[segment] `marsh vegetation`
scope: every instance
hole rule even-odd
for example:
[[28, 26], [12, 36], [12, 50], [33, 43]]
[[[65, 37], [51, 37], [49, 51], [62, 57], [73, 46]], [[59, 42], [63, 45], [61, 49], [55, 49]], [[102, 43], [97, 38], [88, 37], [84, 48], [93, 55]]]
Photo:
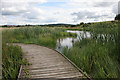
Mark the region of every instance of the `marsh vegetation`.
[[[50, 27], [29, 27], [16, 29], [6, 30], [3, 31], [3, 42], [4, 40], [3, 49], [3, 65], [4, 75], [2, 75], [6, 78], [10, 78], [13, 76], [8, 76], [7, 71], [12, 71], [12, 68], [14, 68], [14, 71], [16, 71], [19, 69], [15, 70], [18, 65], [20, 65], [19, 61], [21, 60], [21, 49], [17, 46], [9, 46], [4, 44], [9, 43], [20, 43], [31, 44], [35, 44], [48, 47], [51, 48], [56, 49], [58, 42], [61, 44], [59, 41], [67, 39], [72, 39], [72, 46], [70, 47], [62, 46], [62, 50], [63, 49], [61, 52], [77, 65], [77, 66], [93, 78], [118, 78], [120, 75], [120, 53], [119, 49], [120, 43], [119, 39], [120, 37], [120, 32], [118, 26], [120, 22], [116, 21], [112, 21], [114, 22], [104, 22], [89, 24], [86, 25], [88, 26], [82, 26], [87, 24], [78, 25], [76, 30], [83, 30], [81, 35], [81, 33], [79, 33], [77, 34], [73, 32], [69, 31], [67, 32], [65, 28]], [[14, 67], [13, 67], [10, 69], [8, 69], [8, 64], [5, 63], [12, 63], [9, 65], [13, 66], [16, 66], [12, 64], [17, 59], [16, 67]], [[5, 60], [8, 56], [10, 59], [11, 60]], [[15, 74], [17, 73], [12, 73]], [[88, 34], [89, 32], [89, 36]]]
[[66, 33], [64, 29], [54, 28], [50, 28], [36, 27], [32, 27], [30, 28], [25, 28], [11, 29], [3, 30], [3, 34], [2, 39], [3, 43], [2, 44], [2, 49], [3, 65], [2, 63], [3, 69], [3, 79], [7, 80], [11, 79], [15, 80], [17, 77], [19, 69], [21, 64], [24, 64], [24, 59], [22, 59], [22, 51], [20, 47], [12, 45], [8, 45], [11, 43], [19, 43], [32, 44], [36, 44], [52, 48], [55, 48], [56, 44], [56, 42], [57, 38], [62, 37], [68, 37], [66, 36], [72, 37], [76, 37], [76, 34], [72, 33]]
[[90, 38], [83, 38], [76, 42], [75, 43], [73, 47], [68, 49], [69, 48], [65, 48], [64, 50], [64, 54], [71, 60], [80, 68], [84, 71], [88, 73], [91, 77], [96, 78], [118, 78], [120, 75], [120, 58], [119, 60], [120, 54], [119, 55], [120, 49], [120, 40], [119, 42], [120, 34], [119, 36], [120, 32], [118, 27], [119, 23], [120, 22], [111, 23], [113, 22], [106, 22], [102, 23], [99, 23], [93, 24], [88, 27], [86, 27], [83, 29], [90, 31]]

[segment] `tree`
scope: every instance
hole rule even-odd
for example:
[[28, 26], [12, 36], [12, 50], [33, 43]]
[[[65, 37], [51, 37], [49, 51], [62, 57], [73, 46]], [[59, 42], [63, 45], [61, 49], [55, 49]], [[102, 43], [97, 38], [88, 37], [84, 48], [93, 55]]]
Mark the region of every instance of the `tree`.
[[88, 27], [90, 25], [86, 23], [82, 25], [84, 26], [82, 27]]
[[81, 22], [80, 25], [83, 25], [84, 23], [85, 22]]
[[120, 14], [118, 14], [117, 16], [116, 14], [115, 20], [120, 20]]

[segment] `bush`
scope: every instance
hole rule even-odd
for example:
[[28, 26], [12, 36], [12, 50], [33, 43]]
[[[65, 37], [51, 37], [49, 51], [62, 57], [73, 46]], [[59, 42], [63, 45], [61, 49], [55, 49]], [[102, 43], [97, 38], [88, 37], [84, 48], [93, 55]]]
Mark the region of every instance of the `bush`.
[[117, 16], [116, 14], [115, 20], [120, 20], [120, 14], [118, 14]]

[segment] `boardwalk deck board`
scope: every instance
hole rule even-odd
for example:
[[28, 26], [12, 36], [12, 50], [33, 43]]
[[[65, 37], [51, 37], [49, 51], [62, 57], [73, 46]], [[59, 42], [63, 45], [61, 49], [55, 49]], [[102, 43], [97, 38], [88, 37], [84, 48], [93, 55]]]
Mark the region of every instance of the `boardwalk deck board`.
[[22, 68], [22, 72], [21, 70], [20, 78], [59, 78], [57, 79], [62, 78], [85, 78], [85, 76], [76, 68], [66, 59], [60, 54], [57, 52], [51, 49], [44, 47], [32, 44], [13, 44], [16, 45], [21, 46], [21, 47], [23, 51], [23, 57], [27, 59], [27, 61], [32, 65], [24, 66]]

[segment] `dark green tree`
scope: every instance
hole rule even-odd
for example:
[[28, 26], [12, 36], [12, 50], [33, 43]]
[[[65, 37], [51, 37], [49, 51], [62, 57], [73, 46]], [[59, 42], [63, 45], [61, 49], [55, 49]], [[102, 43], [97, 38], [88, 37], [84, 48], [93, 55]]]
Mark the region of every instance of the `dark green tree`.
[[81, 22], [80, 25], [83, 25], [84, 23], [85, 22]]
[[120, 20], [120, 14], [118, 14], [117, 16], [116, 14], [115, 20]]

